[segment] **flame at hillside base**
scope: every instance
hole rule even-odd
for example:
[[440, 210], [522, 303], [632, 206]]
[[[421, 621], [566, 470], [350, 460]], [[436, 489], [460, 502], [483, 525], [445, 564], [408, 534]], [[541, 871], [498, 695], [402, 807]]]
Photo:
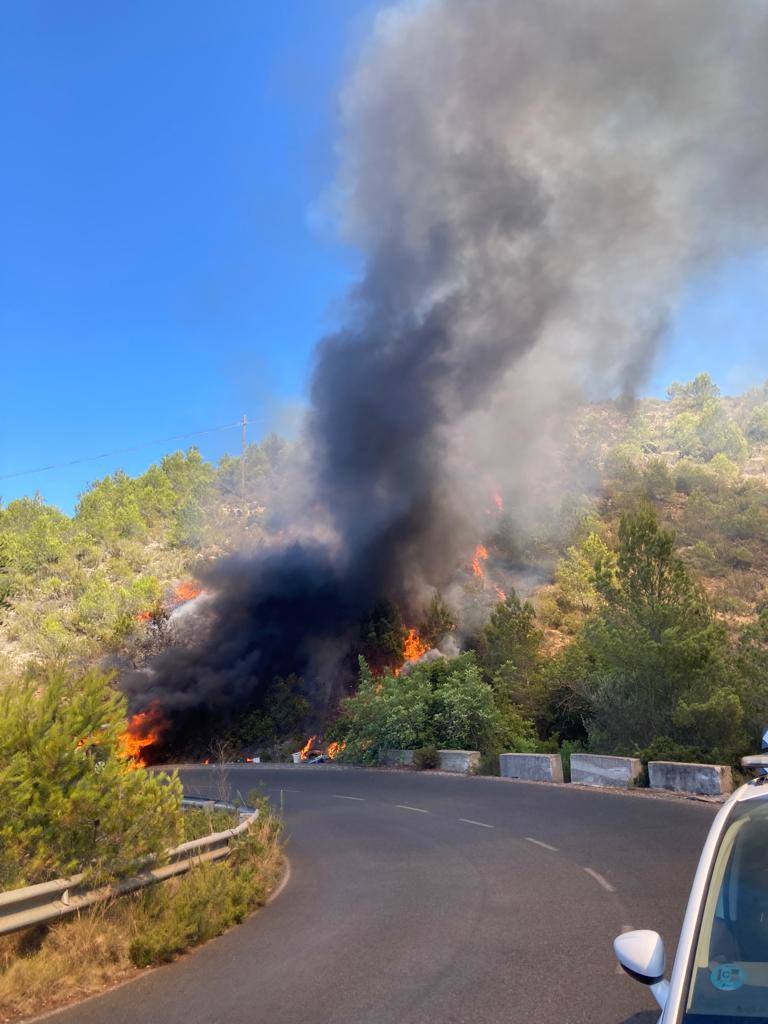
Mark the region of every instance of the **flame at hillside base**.
[[194, 599], [203, 593], [203, 588], [193, 580], [187, 580], [180, 583], [174, 588], [173, 595], [172, 606], [176, 607]]
[[[415, 627], [409, 628], [405, 638], [402, 652], [403, 664], [400, 668], [395, 669], [393, 673], [394, 677], [399, 677], [405, 665], [418, 661], [430, 650], [429, 645], [423, 639]], [[380, 692], [380, 685], [376, 690]]]
[[484, 545], [480, 544], [476, 547], [472, 561], [472, 571], [474, 576], [481, 579], [485, 579], [485, 572], [483, 564], [489, 557], [487, 549]]
[[126, 730], [120, 735], [119, 740], [122, 755], [131, 763], [131, 767], [145, 767], [147, 763], [144, 752], [149, 748], [157, 744], [169, 727], [169, 723], [158, 702], [154, 701], [145, 711], [135, 714], [129, 719]]
[[346, 742], [333, 741], [328, 745], [327, 752], [328, 759], [334, 760], [346, 749]]
[[[482, 544], [477, 544], [472, 561], [472, 570], [473, 576], [481, 581], [484, 586], [487, 582], [491, 582], [494, 591], [499, 601], [505, 601], [507, 596], [505, 590], [494, 583], [488, 580], [484, 563], [489, 559], [489, 554], [487, 548]], [[497, 494], [499, 510], [502, 508], [502, 499]]]
[[170, 597], [164, 602], [157, 602], [151, 607], [139, 611], [135, 616], [136, 622], [146, 623], [158, 618], [165, 612], [172, 612], [203, 594], [204, 590], [199, 584], [192, 580], [181, 581], [174, 589]]
[[417, 629], [412, 627], [409, 630], [404, 642], [403, 653], [403, 658], [405, 662], [415, 661], [422, 657], [430, 647], [420, 636]]

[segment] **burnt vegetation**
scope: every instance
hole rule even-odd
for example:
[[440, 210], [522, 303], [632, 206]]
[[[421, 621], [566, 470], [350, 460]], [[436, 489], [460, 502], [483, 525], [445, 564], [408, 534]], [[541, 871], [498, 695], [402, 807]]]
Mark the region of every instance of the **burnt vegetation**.
[[[71, 518], [35, 499], [13, 502], [0, 511], [0, 539], [4, 560], [3, 646], [20, 667], [30, 661], [116, 665], [128, 695], [139, 678], [134, 708], [159, 699], [168, 721], [154, 757], [176, 754], [282, 757], [301, 746], [310, 733], [347, 744], [341, 756], [374, 761], [384, 748], [470, 745], [474, 749], [547, 749], [561, 745], [660, 756], [732, 760], [755, 744], [768, 708], [768, 441], [757, 428], [768, 405], [768, 388], [724, 399], [707, 377], [672, 388], [667, 399], [640, 401], [629, 412], [617, 404], [583, 405], [574, 418], [562, 458], [585, 465], [598, 483], [594, 493], [573, 493], [543, 515], [534, 529], [522, 528], [490, 498], [484, 530], [476, 539], [488, 557], [479, 559], [473, 544], [416, 612], [392, 600], [344, 604], [337, 582], [308, 589], [300, 572], [287, 572], [285, 601], [272, 588], [266, 618], [282, 638], [268, 661], [251, 627], [263, 611], [249, 602], [262, 592], [245, 551], [262, 555], [265, 567], [280, 535], [282, 495], [300, 452], [274, 439], [249, 450], [243, 494], [237, 458], [210, 466], [195, 452], [173, 455], [137, 479], [118, 474], [92, 485]], [[221, 689], [230, 666], [228, 649], [194, 635], [210, 626], [200, 588], [212, 587], [225, 564], [233, 630], [250, 631], [251, 648], [260, 656], [251, 684], [238, 690], [244, 667]], [[163, 702], [164, 693], [183, 694], [183, 666], [202, 655], [210, 671], [211, 694], [203, 700], [195, 689], [188, 704]], [[331, 645], [328, 676], [318, 679], [308, 672], [307, 636], [320, 637], [324, 628]], [[148, 687], [144, 671], [160, 658], [181, 666], [180, 682], [170, 691]], [[715, 421], [724, 450], [702, 449], [692, 440], [684, 452], [676, 449], [682, 424], [710, 439]], [[227, 551], [243, 571], [242, 593], [233, 587]], [[306, 545], [297, 564], [306, 566]]]

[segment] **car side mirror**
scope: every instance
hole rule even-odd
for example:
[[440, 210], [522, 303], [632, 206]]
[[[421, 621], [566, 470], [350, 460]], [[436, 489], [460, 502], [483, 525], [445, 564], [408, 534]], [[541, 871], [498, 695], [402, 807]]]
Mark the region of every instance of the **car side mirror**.
[[665, 951], [663, 941], [658, 933], [650, 930], [636, 930], [619, 935], [614, 941], [614, 950], [619, 963], [625, 972], [641, 983], [649, 986], [658, 1004], [663, 1008], [666, 1002], [670, 984], [663, 978], [665, 967]]

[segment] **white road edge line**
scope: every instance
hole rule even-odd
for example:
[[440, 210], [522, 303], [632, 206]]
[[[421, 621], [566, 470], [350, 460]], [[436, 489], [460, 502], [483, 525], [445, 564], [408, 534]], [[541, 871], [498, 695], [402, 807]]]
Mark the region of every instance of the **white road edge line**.
[[283, 876], [276, 889], [271, 893], [269, 895], [266, 902], [267, 905], [271, 904], [284, 890], [290, 880], [291, 874], [291, 867], [290, 860], [285, 856], [285, 868]]
[[596, 871], [588, 867], [583, 867], [583, 870], [588, 874], [606, 891], [612, 893], [616, 891], [615, 887]]
[[525, 840], [540, 847], [541, 847], [553, 852], [559, 852], [557, 847], [551, 845], [545, 842], [536, 839], [531, 837], [525, 837]]
[[363, 801], [366, 799], [357, 796], [353, 796], [336, 794], [332, 794], [333, 798], [346, 800], [357, 801]]
[[429, 813], [428, 810], [408, 805], [394, 805], [398, 808], [421, 813]]
[[490, 829], [494, 829], [496, 827], [493, 825], [477, 821], [470, 819], [460, 818], [459, 821], [462, 822]]

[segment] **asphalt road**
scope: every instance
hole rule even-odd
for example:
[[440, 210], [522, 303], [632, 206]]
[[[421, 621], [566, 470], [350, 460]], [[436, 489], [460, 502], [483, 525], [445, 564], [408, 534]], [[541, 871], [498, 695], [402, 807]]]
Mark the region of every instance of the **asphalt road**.
[[[329, 766], [294, 767], [244, 766], [229, 770], [228, 783], [243, 794], [261, 784], [273, 800], [284, 803], [291, 877], [277, 899], [240, 926], [175, 963], [147, 973], [114, 991], [56, 1015], [60, 1024], [426, 1024], [625, 1024], [652, 1024], [657, 1018], [646, 989], [617, 972], [611, 942], [624, 927], [649, 927], [660, 931], [673, 952], [697, 858], [714, 812], [712, 806], [694, 802], [429, 773], [369, 771]], [[221, 779], [215, 769], [188, 768], [181, 773], [188, 794], [220, 796]]]

